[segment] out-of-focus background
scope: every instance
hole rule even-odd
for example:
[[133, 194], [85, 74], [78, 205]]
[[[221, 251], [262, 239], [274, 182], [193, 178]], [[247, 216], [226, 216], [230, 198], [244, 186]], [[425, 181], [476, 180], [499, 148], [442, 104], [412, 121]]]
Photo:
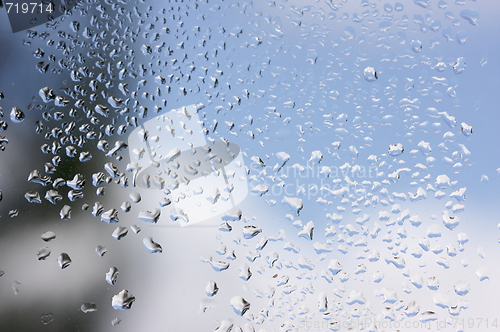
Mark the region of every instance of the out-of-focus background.
[[[403, 330], [480, 331], [497, 328], [498, 316], [499, 177], [497, 93], [500, 49], [496, 36], [499, 30], [495, 1], [362, 1], [231, 1], [80, 1], [51, 22], [13, 33], [7, 13], [8, 2], [0, 10], [0, 130], [2, 150], [0, 154], [0, 325], [2, 331], [256, 331]], [[189, 171], [197, 165], [168, 163], [165, 156], [183, 143], [195, 142], [195, 135], [211, 147], [221, 142], [239, 146], [242, 162], [215, 172], [220, 182], [184, 181], [174, 166]], [[167, 180], [163, 190], [133, 185], [133, 169], [141, 154], [160, 161], [159, 174]], [[182, 228], [178, 205], [199, 194], [208, 219]], [[168, 112], [200, 104], [193, 133], [182, 124], [170, 122]], [[142, 138], [144, 152], [131, 145], [131, 133], [159, 115], [162, 125]], [[116, 310], [117, 296], [124, 289], [135, 297], [129, 310]], [[119, 271], [115, 283], [107, 282], [107, 274], [113, 266]], [[63, 269], [57, 261], [64, 252], [72, 261]], [[116, 141], [130, 145], [111, 155]], [[74, 179], [77, 173], [86, 180], [81, 190]], [[150, 238], [163, 249], [152, 254]], [[54, 92], [44, 97], [40, 90], [47, 87]], [[244, 175], [230, 173], [237, 165]], [[115, 208], [119, 222], [111, 219]], [[212, 280], [219, 290], [213, 295]]]

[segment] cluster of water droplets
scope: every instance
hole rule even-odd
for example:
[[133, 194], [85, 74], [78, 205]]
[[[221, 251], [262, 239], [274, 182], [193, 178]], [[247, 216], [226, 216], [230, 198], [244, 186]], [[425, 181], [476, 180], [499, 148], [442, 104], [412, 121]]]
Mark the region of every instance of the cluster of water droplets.
[[[470, 152], [466, 146], [473, 128], [452, 114], [460, 104], [456, 90], [467, 63], [458, 51], [454, 57], [431, 57], [429, 49], [439, 51], [449, 43], [466, 44], [469, 29], [479, 24], [479, 13], [440, 2], [415, 1], [410, 4], [380, 4], [363, 0], [351, 15], [331, 1], [309, 5], [293, 2], [257, 4], [247, 3], [184, 3], [171, 1], [160, 10], [143, 2], [132, 6], [125, 1], [81, 2], [41, 33], [29, 29], [24, 43], [34, 50], [38, 72], [48, 75], [67, 75], [71, 79], [61, 88], [45, 86], [26, 108], [13, 107], [9, 115], [13, 126], [23, 121], [27, 113], [36, 114], [35, 132], [40, 135], [40, 150], [48, 159], [26, 177], [33, 189], [23, 194], [28, 203], [60, 205], [59, 219], [70, 220], [72, 209], [82, 202], [81, 209], [103, 222], [103, 227], [117, 242], [142, 228], [121, 218], [132, 211], [135, 223], [156, 224], [167, 214], [175, 223], [190, 223], [189, 211], [172, 210], [172, 202], [179, 203], [189, 196], [201, 195], [212, 206], [228, 201], [237, 181], [227, 182], [220, 188], [198, 188], [190, 192], [176, 189], [199, 174], [220, 173], [212, 160], [220, 159], [221, 169], [236, 156], [229, 143], [238, 144], [249, 166], [240, 168], [249, 181], [252, 203], [263, 205], [282, 227], [266, 227], [266, 212], [248, 211], [235, 207], [219, 216], [220, 248], [202, 258], [215, 272], [206, 286], [206, 297], [200, 303], [201, 314], [217, 306], [213, 298], [224, 291], [224, 284], [216, 281], [219, 274], [232, 272], [243, 287], [241, 294], [232, 294], [226, 304], [238, 316], [246, 317], [245, 332], [277, 321], [282, 330], [296, 328], [300, 322], [319, 318], [331, 321], [364, 315], [393, 320], [418, 316], [424, 322], [443, 312], [456, 316], [467, 307], [469, 280], [454, 280], [441, 291], [439, 277], [424, 275], [430, 261], [443, 270], [428, 269], [445, 278], [466, 247], [468, 236], [460, 230], [459, 212], [464, 211], [465, 189], [453, 177], [470, 164]], [[153, 116], [171, 109], [188, 118], [198, 116], [200, 129], [188, 127], [175, 131], [170, 118], [160, 117], [161, 131], [138, 130], [139, 137], [149, 148], [129, 148], [126, 137]], [[163, 133], [182, 140], [194, 132], [205, 138], [208, 145], [192, 148], [189, 163], [178, 164], [186, 154], [175, 148], [164, 155], [154, 149], [163, 143]], [[129, 199], [118, 206], [105, 206], [98, 200], [115, 186], [129, 192]], [[125, 288], [112, 297], [113, 309], [129, 310], [136, 299]], [[154, 205], [144, 202], [137, 187], [157, 187], [161, 196]], [[163, 253], [162, 247], [148, 232], [143, 239], [144, 249], [153, 254]], [[161, 172], [139, 177], [143, 158]], [[423, 308], [412, 295], [431, 296], [436, 307]], [[237, 324], [221, 317], [217, 331], [231, 331]], [[117, 281], [118, 269], [112, 266], [104, 279], [113, 287]], [[64, 252], [56, 259], [61, 269], [70, 268], [70, 255]], [[37, 251], [37, 260], [47, 260], [52, 252], [46, 245]], [[77, 161], [89, 167], [71, 173], [66, 166]], [[97, 311], [96, 303], [81, 304], [84, 314]], [[242, 17], [240, 24], [224, 22], [224, 15]], [[46, 243], [57, 238], [52, 231], [41, 234]], [[482, 267], [476, 271], [481, 282], [489, 277]], [[408, 6], [416, 6], [426, 14], [409, 14]], [[103, 244], [94, 249], [101, 258], [108, 251]], [[385, 54], [362, 52], [364, 47], [384, 50]], [[420, 217], [427, 205], [438, 213]], [[179, 106], [197, 104], [195, 114]], [[0, 131], [8, 129], [8, 121], [0, 120]], [[54, 317], [42, 314], [42, 322], [49, 323]], [[0, 150], [8, 140], [0, 135]], [[106, 161], [97, 167], [93, 159]]]

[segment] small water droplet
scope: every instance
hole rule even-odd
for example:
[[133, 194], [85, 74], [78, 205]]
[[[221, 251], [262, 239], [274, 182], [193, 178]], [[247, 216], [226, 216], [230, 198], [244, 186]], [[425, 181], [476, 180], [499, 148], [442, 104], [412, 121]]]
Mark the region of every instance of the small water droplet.
[[113, 325], [111, 326], [115, 326], [119, 324], [120, 324], [121, 320], [120, 318], [117, 318], [113, 319], [111, 323]]
[[98, 245], [95, 250], [97, 254], [101, 257], [107, 252], [107, 250], [104, 246], [100, 245]]
[[139, 226], [135, 225], [131, 225], [130, 227], [135, 234], [138, 234], [141, 230], [141, 228]]
[[16, 280], [11, 284], [11, 286], [14, 292], [14, 294], [18, 295], [20, 291], [19, 286], [22, 284]]
[[41, 317], [41, 322], [45, 325], [49, 324], [50, 323], [54, 320], [54, 315], [52, 313], [48, 313], [46, 314], [42, 314]]
[[80, 308], [83, 313], [91, 313], [97, 311], [97, 307], [95, 303], [91, 302], [92, 303], [86, 303], [82, 304]]
[[68, 205], [64, 205], [62, 209], [61, 208], [59, 215], [60, 213], [60, 218], [63, 220], [67, 220], [71, 219], [71, 207]]
[[464, 279], [457, 281], [454, 286], [454, 289], [457, 294], [461, 296], [463, 296], [467, 294], [470, 290], [470, 285], [468, 281]]
[[159, 218], [161, 213], [160, 209], [155, 209], [152, 211], [148, 211], [144, 210], [140, 212], [138, 218], [141, 220], [152, 223], [156, 223], [157, 222]]
[[243, 229], [243, 235], [245, 239], [250, 239], [256, 236], [263, 231], [262, 230], [262, 229], [258, 227], [254, 226], [244, 226]]
[[414, 52], [418, 53], [421, 52], [422, 48], [422, 43], [418, 40], [412, 40], [411, 44], [411, 48]]
[[211, 280], [207, 283], [207, 284], [206, 288], [205, 288], [207, 296], [212, 297], [218, 293], [219, 289], [215, 281]]
[[110, 285], [114, 285], [116, 282], [117, 277], [119, 272], [117, 268], [112, 266], [106, 274], [106, 280]]
[[469, 36], [469, 34], [465, 31], [461, 30], [457, 32], [456, 35], [457, 40], [460, 45], [464, 45], [466, 42]]
[[47, 231], [41, 234], [42, 241], [49, 242], [56, 238], [56, 234], [54, 232], [50, 231]]

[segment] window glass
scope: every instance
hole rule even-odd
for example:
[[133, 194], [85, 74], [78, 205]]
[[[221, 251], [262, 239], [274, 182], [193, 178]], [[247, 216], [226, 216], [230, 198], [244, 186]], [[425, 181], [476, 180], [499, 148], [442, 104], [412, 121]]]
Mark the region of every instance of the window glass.
[[410, 331], [481, 331], [498, 327], [498, 297], [499, 179], [497, 87], [499, 51], [496, 3], [465, 0], [415, 1], [264, 1], [100, 0], [15, 2], [0, 1], [0, 293], [0, 323], [2, 331]]

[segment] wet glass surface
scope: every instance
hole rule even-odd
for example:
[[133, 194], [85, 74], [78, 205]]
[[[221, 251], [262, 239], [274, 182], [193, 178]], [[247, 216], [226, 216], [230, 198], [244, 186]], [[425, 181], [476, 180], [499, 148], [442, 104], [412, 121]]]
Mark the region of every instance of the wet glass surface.
[[499, 141], [497, 105], [500, 47], [496, 35], [500, 28], [494, 1], [272, 1], [84, 1], [58, 3], [62, 14], [45, 24], [26, 16], [13, 20], [9, 11], [24, 4], [0, 1], [0, 290], [0, 324], [2, 331], [394, 331], [398, 330], [481, 331], [498, 328], [498, 286], [500, 158], [495, 144]]

